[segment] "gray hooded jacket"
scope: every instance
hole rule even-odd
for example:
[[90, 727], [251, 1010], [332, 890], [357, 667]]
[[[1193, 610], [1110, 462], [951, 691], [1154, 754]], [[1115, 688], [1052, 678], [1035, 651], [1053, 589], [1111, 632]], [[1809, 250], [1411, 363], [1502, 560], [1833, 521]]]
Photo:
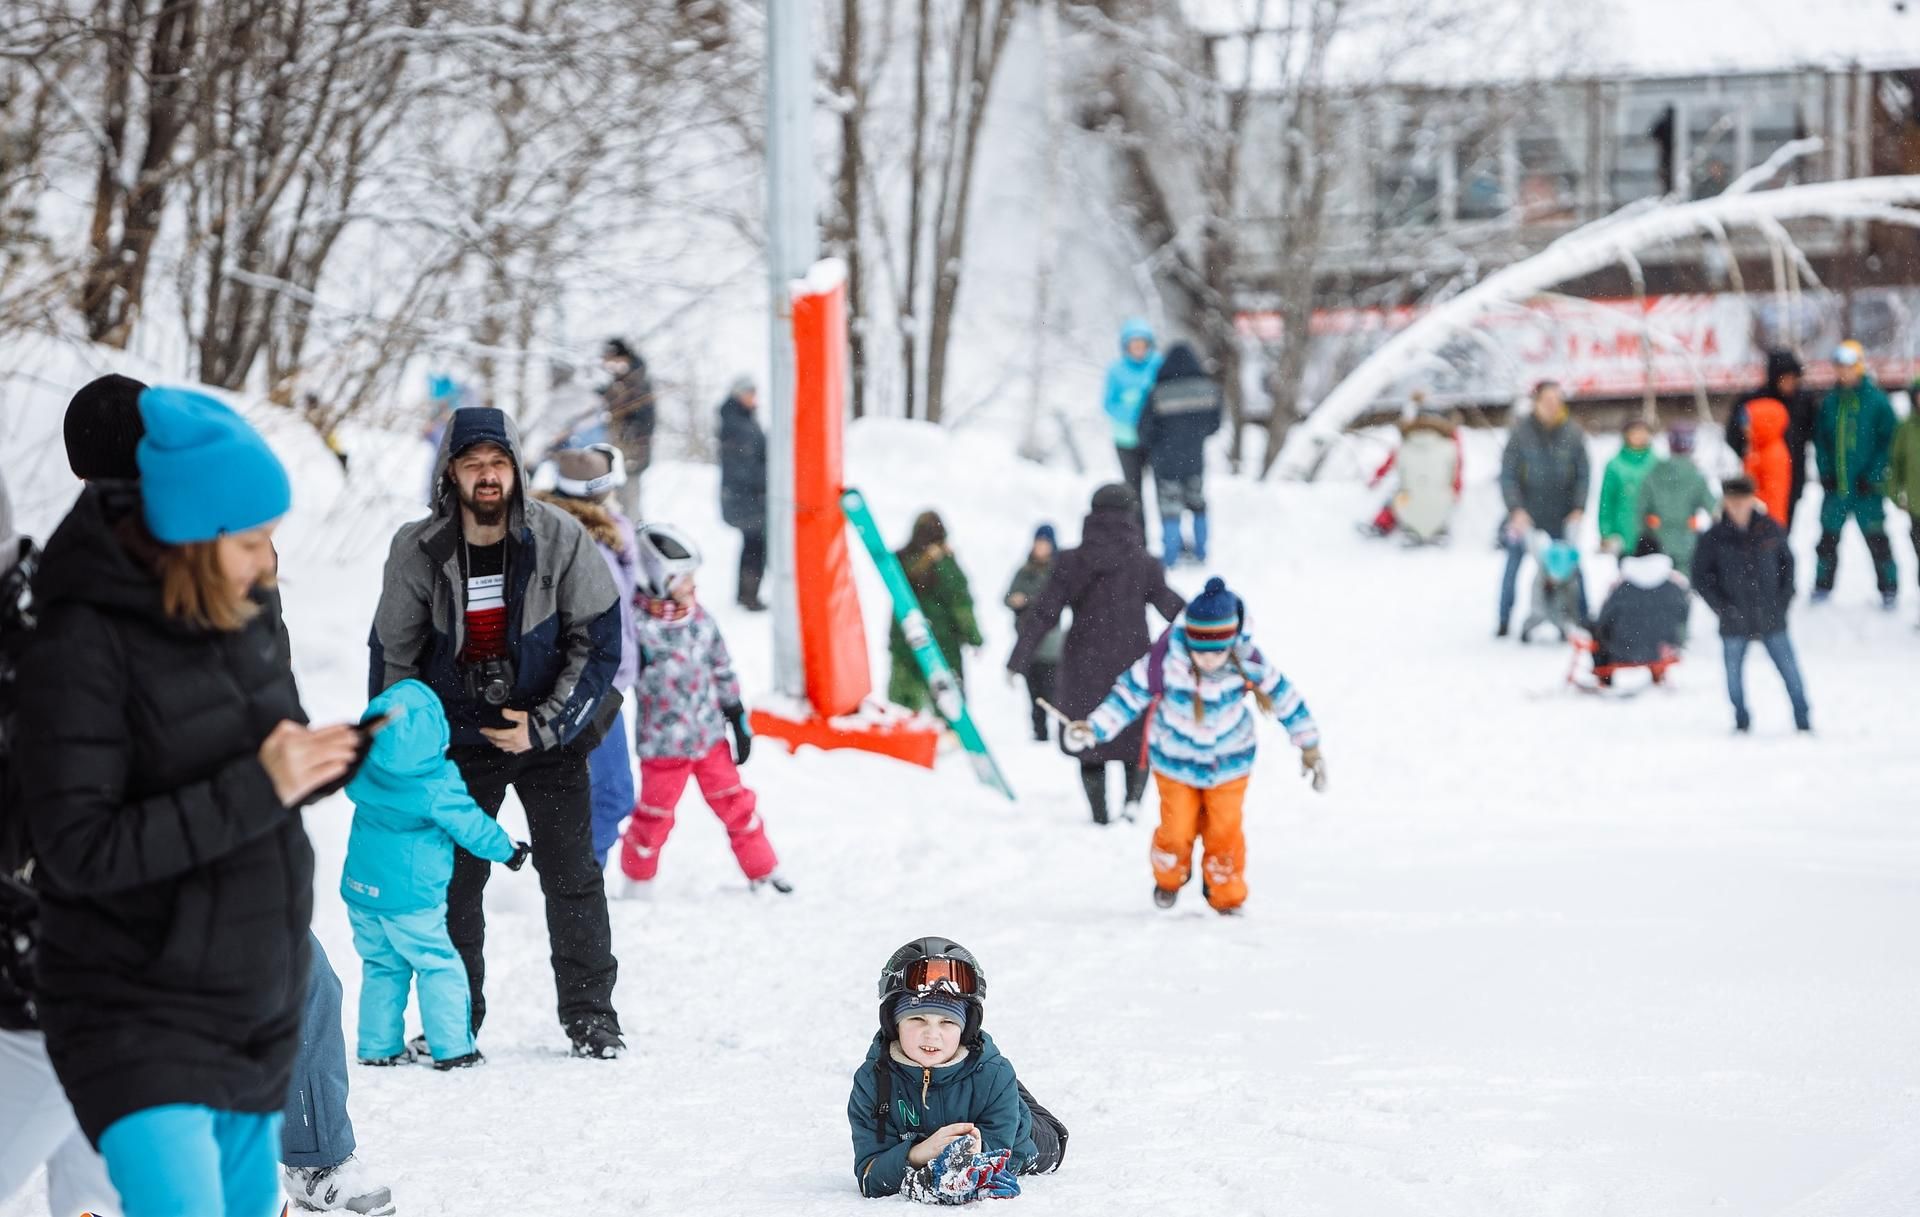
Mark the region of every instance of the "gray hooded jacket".
[[407, 678], [419, 679], [435, 691], [446, 708], [454, 746], [486, 744], [481, 728], [507, 725], [493, 709], [469, 694], [458, 657], [465, 643], [466, 611], [459, 501], [451, 478], [444, 472], [452, 454], [482, 441], [496, 444], [512, 455], [517, 473], [506, 538], [508, 653], [515, 677], [507, 707], [527, 711], [532, 744], [541, 750], [566, 745], [588, 750], [604, 734], [620, 704], [610, 693], [621, 652], [618, 594], [610, 573], [585, 529], [567, 513], [530, 498], [517, 426], [498, 409], [473, 407], [456, 410], [441, 441], [432, 512], [426, 519], [403, 526], [393, 538], [371, 636], [370, 695]]

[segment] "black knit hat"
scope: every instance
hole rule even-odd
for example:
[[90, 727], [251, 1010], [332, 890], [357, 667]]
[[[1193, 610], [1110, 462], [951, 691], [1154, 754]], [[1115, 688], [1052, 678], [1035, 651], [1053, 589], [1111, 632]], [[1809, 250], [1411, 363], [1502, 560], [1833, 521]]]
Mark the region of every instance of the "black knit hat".
[[625, 359], [636, 366], [641, 362], [638, 355], [623, 338], [615, 337], [607, 340], [603, 348], [602, 359], [620, 358]]
[[145, 431], [138, 406], [139, 395], [148, 386], [129, 377], [111, 374], [97, 378], [80, 389], [71, 399], [63, 424], [65, 447], [73, 474], [83, 480], [137, 480], [140, 476], [134, 453]]
[[1134, 512], [1139, 507], [1139, 499], [1131, 487], [1124, 483], [1107, 483], [1097, 489], [1092, 497], [1090, 506], [1092, 511], [1115, 511]]
[[1766, 362], [1766, 382], [1769, 387], [1776, 387], [1780, 378], [1787, 375], [1800, 375], [1803, 371], [1802, 364], [1792, 352], [1784, 349], [1775, 349], [1768, 352]]
[[1741, 497], [1754, 497], [1756, 493], [1755, 485], [1751, 478], [1741, 475], [1736, 475], [1725, 478], [1722, 483], [1722, 498]]

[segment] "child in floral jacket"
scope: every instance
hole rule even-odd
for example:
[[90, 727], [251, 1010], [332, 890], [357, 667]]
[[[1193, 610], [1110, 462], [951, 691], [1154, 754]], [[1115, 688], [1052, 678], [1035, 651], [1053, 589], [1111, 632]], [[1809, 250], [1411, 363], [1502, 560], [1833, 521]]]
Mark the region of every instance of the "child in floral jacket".
[[737, 766], [747, 760], [752, 740], [730, 656], [716, 622], [696, 600], [695, 577], [701, 558], [691, 539], [669, 525], [641, 525], [636, 536], [639, 565], [632, 642], [638, 653], [640, 668], [636, 683], [636, 750], [640, 758], [641, 790], [621, 842], [620, 862], [630, 895], [638, 894], [657, 874], [659, 855], [675, 824], [675, 809], [689, 779], [697, 782], [710, 807], [726, 827], [737, 862], [752, 886], [790, 894], [792, 887], [777, 872], [777, 859], [758, 814], [756, 793], [743, 785]]

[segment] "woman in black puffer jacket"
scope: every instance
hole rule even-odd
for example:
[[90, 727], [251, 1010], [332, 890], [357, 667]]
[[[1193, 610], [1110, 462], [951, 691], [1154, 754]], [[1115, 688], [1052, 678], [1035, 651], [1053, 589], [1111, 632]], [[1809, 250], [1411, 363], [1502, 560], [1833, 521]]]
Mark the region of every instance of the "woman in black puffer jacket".
[[278, 1124], [299, 1033], [306, 979], [313, 857], [297, 808], [305, 797], [345, 774], [357, 749], [353, 728], [306, 729], [283, 636], [260, 602], [274, 568], [271, 529], [291, 504], [287, 475], [261, 439], [231, 410], [195, 393], [151, 388], [141, 393], [140, 485], [90, 486], [49, 541], [36, 583], [42, 619], [21, 665], [16, 795], [27, 820], [42, 906], [36, 995], [48, 1052], [85, 1135], [99, 1146], [128, 1217], [167, 1212], [256, 1217], [277, 1207]]

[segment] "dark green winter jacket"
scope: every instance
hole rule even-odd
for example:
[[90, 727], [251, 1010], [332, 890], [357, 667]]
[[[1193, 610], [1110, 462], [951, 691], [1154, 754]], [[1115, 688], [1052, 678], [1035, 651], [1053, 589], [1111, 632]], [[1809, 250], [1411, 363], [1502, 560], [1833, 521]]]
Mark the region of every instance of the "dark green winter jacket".
[[1655, 535], [1665, 553], [1672, 557], [1677, 568], [1683, 572], [1690, 569], [1698, 540], [1692, 521], [1701, 512], [1714, 513], [1717, 507], [1717, 500], [1705, 476], [1688, 456], [1674, 456], [1660, 462], [1647, 473], [1640, 486], [1638, 508], [1643, 527]]
[[[1896, 429], [1889, 466], [1887, 490], [1901, 509], [1912, 512], [1920, 509], [1920, 405], [1918, 405]], [[1915, 402], [1920, 403], [1920, 389], [1915, 389]]]
[[1585, 508], [1590, 484], [1590, 464], [1583, 430], [1569, 417], [1549, 431], [1530, 413], [1512, 427], [1502, 459], [1500, 483], [1506, 510], [1526, 509], [1535, 526], [1556, 539], [1562, 538], [1567, 515]]
[[[896, 554], [916, 595], [934, 640], [957, 681], [964, 686], [961, 647], [983, 645], [966, 576], [951, 554], [944, 553], [935, 559], [902, 551]], [[892, 669], [888, 697], [897, 704], [913, 709], [925, 708], [931, 701], [925, 679], [896, 619], [889, 634]]]
[[[1015, 612], [1016, 632], [1027, 612], [1039, 599], [1051, 575], [1052, 563], [1029, 559], [1015, 574], [1003, 603]], [[1057, 626], [1045, 635], [1033, 653], [1032, 661], [1043, 664], [1058, 665], [1062, 658], [1065, 632]], [[1019, 604], [1014, 604], [1015, 596], [1023, 597]]]
[[1815, 425], [1815, 443], [1817, 466], [1822, 483], [1844, 494], [1854, 494], [1862, 481], [1876, 495], [1886, 479], [1897, 420], [1888, 397], [1868, 375], [1851, 389], [1836, 385], [1823, 399]]
[[[893, 1196], [903, 1188], [909, 1169], [908, 1154], [917, 1143], [947, 1124], [972, 1123], [979, 1129], [984, 1153], [1012, 1150], [1012, 1169], [1017, 1173], [1038, 1155], [1032, 1135], [1033, 1114], [1020, 1095], [1014, 1067], [998, 1050], [990, 1037], [982, 1033], [980, 1049], [966, 1051], [956, 1063], [927, 1070], [893, 1052], [894, 1044], [877, 1036], [854, 1079], [847, 1110], [854, 1153], [854, 1175], [864, 1197]], [[890, 1081], [890, 1099], [883, 1129], [877, 1112], [876, 1067], [884, 1052]]]

